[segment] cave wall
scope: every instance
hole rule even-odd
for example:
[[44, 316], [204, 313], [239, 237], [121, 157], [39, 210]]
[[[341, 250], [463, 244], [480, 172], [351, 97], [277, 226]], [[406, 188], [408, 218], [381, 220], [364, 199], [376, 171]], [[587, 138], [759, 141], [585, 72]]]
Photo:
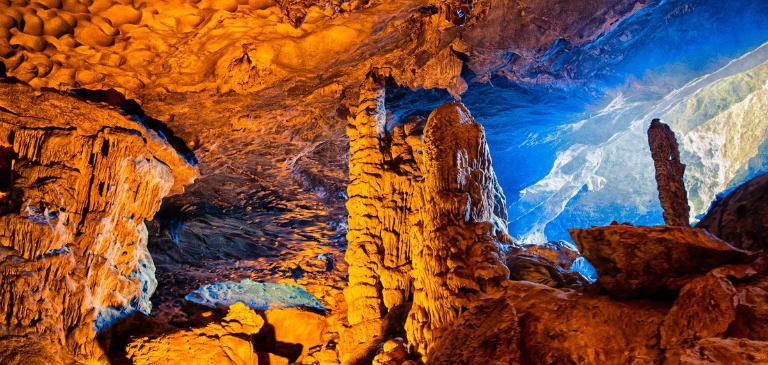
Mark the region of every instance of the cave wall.
[[[7, 363], [15, 359], [28, 363], [53, 363], [105, 359], [95, 337], [115, 321], [135, 311], [148, 313], [151, 306], [149, 299], [156, 285], [152, 260], [147, 249], [147, 231], [144, 221], [155, 214], [164, 196], [181, 192], [184, 184], [192, 183], [197, 170], [154, 131], [103, 105], [96, 105], [55, 93], [37, 94], [27, 87], [0, 83], [0, 141], [10, 162], [2, 164], [7, 181], [0, 220], [0, 309], [2, 340], [0, 346], [0, 362]], [[12, 345], [21, 341], [24, 345], [19, 347]]]

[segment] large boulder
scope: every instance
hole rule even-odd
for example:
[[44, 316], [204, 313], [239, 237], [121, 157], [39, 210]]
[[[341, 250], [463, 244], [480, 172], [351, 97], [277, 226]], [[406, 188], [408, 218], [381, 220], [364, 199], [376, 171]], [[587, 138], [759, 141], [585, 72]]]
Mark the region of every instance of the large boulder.
[[638, 227], [619, 224], [585, 229], [571, 229], [570, 232], [580, 251], [595, 267], [599, 275], [599, 281], [610, 295], [620, 298], [628, 298], [661, 294], [673, 294], [694, 276], [701, 275], [716, 267], [731, 263], [746, 262], [755, 257], [749, 252], [736, 248], [721, 240], [704, 230], [687, 227], [660, 226], [656, 227]]
[[505, 364], [520, 364], [522, 355], [518, 345], [521, 337], [517, 314], [513, 304], [502, 298], [483, 302], [467, 311], [450, 327], [443, 334], [435, 345], [430, 354], [428, 364], [488, 364], [492, 363]]

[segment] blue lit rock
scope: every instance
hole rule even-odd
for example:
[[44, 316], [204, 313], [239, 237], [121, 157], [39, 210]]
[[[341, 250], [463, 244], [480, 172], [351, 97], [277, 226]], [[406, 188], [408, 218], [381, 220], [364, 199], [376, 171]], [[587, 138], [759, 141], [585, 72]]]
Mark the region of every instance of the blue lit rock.
[[257, 282], [247, 279], [238, 282], [228, 281], [203, 286], [188, 294], [185, 299], [192, 302], [214, 308], [221, 307], [228, 307], [240, 301], [255, 310], [262, 310], [298, 307], [325, 311], [326, 307], [313, 296], [301, 287], [295, 285]]

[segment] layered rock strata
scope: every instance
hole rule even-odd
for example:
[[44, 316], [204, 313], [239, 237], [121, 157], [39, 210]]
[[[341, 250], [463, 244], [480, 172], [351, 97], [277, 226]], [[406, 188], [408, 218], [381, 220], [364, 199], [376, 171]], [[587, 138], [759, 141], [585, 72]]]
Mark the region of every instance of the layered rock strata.
[[661, 205], [663, 209], [663, 216], [667, 225], [674, 226], [689, 226], [689, 218], [690, 210], [683, 178], [686, 166], [680, 162], [680, 155], [676, 138], [674, 133], [669, 126], [663, 123], [659, 119], [655, 119], [651, 122], [648, 132], [648, 141], [654, 163], [655, 173]]
[[22, 348], [0, 356], [18, 363], [87, 361], [104, 357], [95, 339], [97, 332], [109, 327], [111, 323], [135, 311], [150, 312], [149, 298], [156, 284], [152, 260], [147, 249], [147, 232], [144, 221], [155, 214], [163, 197], [180, 191], [196, 177], [196, 169], [157, 132], [113, 110], [54, 93], [37, 94], [25, 86], [0, 84], [0, 142], [3, 148], [3, 182], [2, 215], [0, 219], [0, 314], [1, 349], [14, 349], [9, 343], [23, 339], [39, 347], [40, 351], [31, 352]]
[[347, 257], [350, 285], [345, 291], [350, 332], [359, 344], [384, 336], [384, 319], [388, 311], [413, 299], [405, 327], [412, 350], [425, 354], [438, 335], [439, 328], [451, 322], [477, 298], [494, 293], [501, 288], [508, 275], [500, 250], [500, 243], [506, 236], [504, 198], [493, 171], [482, 128], [460, 103], [449, 103], [433, 111], [428, 119], [397, 126], [388, 126], [383, 101], [383, 89], [373, 81], [361, 88], [360, 102], [349, 117], [348, 132], [350, 143], [350, 184], [348, 190], [349, 232]]

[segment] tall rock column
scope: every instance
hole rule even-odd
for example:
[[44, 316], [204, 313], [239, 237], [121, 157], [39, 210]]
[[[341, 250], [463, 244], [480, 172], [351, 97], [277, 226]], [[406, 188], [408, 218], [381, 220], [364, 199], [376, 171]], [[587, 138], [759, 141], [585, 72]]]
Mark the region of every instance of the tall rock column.
[[654, 161], [655, 173], [661, 205], [663, 209], [663, 216], [666, 224], [670, 226], [689, 226], [689, 208], [686, 191], [683, 179], [686, 166], [680, 162], [680, 156], [674, 132], [665, 124], [654, 118], [648, 130], [648, 139], [652, 157]]
[[0, 144], [5, 151], [2, 175], [9, 176], [0, 216], [0, 330], [4, 336], [0, 341], [0, 362], [30, 364], [40, 363], [107, 362], [95, 338], [98, 332], [108, 328], [114, 321], [135, 311], [149, 312], [149, 298], [156, 284], [153, 264], [147, 249], [147, 232], [144, 222], [158, 211], [162, 197], [182, 191], [184, 185], [193, 181], [197, 171], [157, 133], [113, 110], [54, 93], [35, 95], [26, 86], [0, 85]]
[[[352, 106], [347, 130], [350, 144], [348, 200], [349, 244], [345, 258], [349, 264], [349, 286], [345, 290], [349, 328], [344, 343], [365, 344], [384, 337], [389, 322], [384, 318], [396, 307], [412, 299], [412, 305], [405, 327], [412, 348], [426, 355], [439, 330], [472, 304], [473, 299], [497, 292], [509, 275], [502, 262], [501, 241], [507, 237], [505, 199], [492, 168], [483, 130], [460, 103], [451, 103], [437, 109], [427, 120], [413, 120], [404, 124], [388, 127], [384, 105], [384, 89], [371, 78], [361, 87], [357, 105]], [[341, 347], [342, 359], [349, 358], [352, 346]]]
[[348, 200], [346, 205], [348, 212], [348, 246], [345, 257], [349, 265], [349, 282], [344, 294], [348, 307], [347, 318], [352, 328], [348, 335], [352, 344], [368, 342], [383, 335], [383, 319], [388, 310], [404, 302], [410, 290], [410, 281], [408, 277], [410, 252], [408, 238], [404, 227], [407, 219], [409, 196], [413, 190], [412, 181], [390, 166], [391, 159], [384, 104], [385, 90], [377, 80], [370, 78], [360, 88], [357, 104], [350, 107], [347, 131], [350, 142]]
[[405, 325], [409, 340], [418, 352], [428, 356], [430, 347], [440, 337], [440, 329], [453, 321], [479, 298], [499, 294], [510, 273], [503, 263], [500, 240], [506, 238], [506, 218], [505, 201], [493, 169], [483, 129], [462, 104], [454, 102], [443, 105], [431, 113], [424, 129], [422, 155], [419, 166], [423, 176], [419, 185], [421, 189], [419, 209], [413, 210], [420, 224], [411, 225], [411, 244], [414, 286], [413, 305]]

